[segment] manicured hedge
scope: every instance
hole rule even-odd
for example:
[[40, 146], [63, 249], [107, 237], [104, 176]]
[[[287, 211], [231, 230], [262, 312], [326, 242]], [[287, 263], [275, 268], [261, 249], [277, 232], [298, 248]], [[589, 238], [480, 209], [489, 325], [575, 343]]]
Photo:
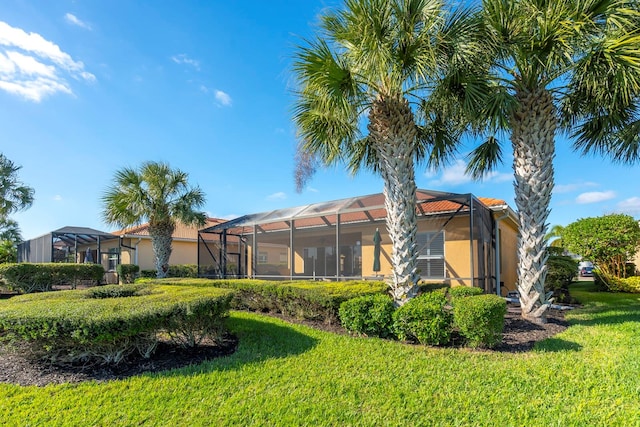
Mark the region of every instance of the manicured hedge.
[[397, 309], [393, 315], [393, 327], [395, 332], [399, 339], [417, 342], [422, 344], [437, 345], [447, 344], [450, 340], [452, 321], [452, 315], [446, 306], [447, 302], [446, 296], [444, 292], [433, 291], [435, 292], [426, 293], [412, 299]]
[[132, 264], [119, 264], [116, 269], [119, 277], [120, 282], [124, 284], [130, 284], [134, 282], [140, 270], [138, 265]]
[[[180, 265], [170, 265], [167, 274], [168, 278], [198, 278], [198, 266], [195, 264], [182, 264]], [[150, 269], [148, 270], [140, 270], [139, 276], [143, 278], [157, 278], [157, 271], [154, 269]]]
[[480, 288], [476, 287], [460, 286], [449, 288], [448, 292], [452, 299], [459, 298], [468, 297], [481, 295], [485, 292]]
[[52, 263], [12, 263], [12, 264], [0, 264], [0, 277], [8, 288], [24, 293], [40, 292], [51, 291], [54, 285], [70, 285], [74, 287], [81, 281], [90, 281], [96, 284], [100, 283], [104, 275], [104, 268], [99, 264]]
[[596, 284], [605, 289], [614, 292], [636, 293], [640, 293], [640, 276], [633, 276], [625, 278], [618, 278], [603, 273], [596, 269], [594, 272]]
[[351, 299], [344, 302], [340, 305], [339, 315], [342, 326], [349, 331], [360, 335], [386, 338], [392, 336], [393, 315], [395, 308], [393, 301], [389, 296], [381, 294], [363, 296]]
[[233, 289], [237, 292], [232, 304], [232, 308], [252, 311], [280, 313], [301, 319], [321, 320], [327, 323], [338, 323], [338, 315], [340, 304], [349, 299], [364, 295], [385, 294], [388, 287], [384, 282], [368, 281], [324, 282], [306, 281], [280, 282], [244, 279], [230, 280], [202, 279], [170, 279], [140, 279], [136, 282], [171, 284], [194, 286], [212, 286]]
[[492, 347], [501, 341], [504, 324], [504, 319], [506, 312], [506, 300], [496, 295], [488, 294], [463, 298], [458, 298], [453, 301], [453, 314], [454, 324], [460, 332], [460, 335], [466, 339], [466, 343], [471, 347]]
[[[19, 296], [0, 302], [0, 336], [7, 340], [29, 345], [35, 353], [50, 359], [72, 361], [99, 358], [108, 363], [117, 363], [135, 350], [148, 357], [154, 350], [160, 333], [167, 334], [182, 345], [194, 345], [212, 333], [220, 333], [223, 318], [227, 315], [233, 294], [232, 290], [207, 287], [132, 285], [111, 285], [96, 289], [52, 292]], [[219, 336], [210, 336], [215, 340]]]

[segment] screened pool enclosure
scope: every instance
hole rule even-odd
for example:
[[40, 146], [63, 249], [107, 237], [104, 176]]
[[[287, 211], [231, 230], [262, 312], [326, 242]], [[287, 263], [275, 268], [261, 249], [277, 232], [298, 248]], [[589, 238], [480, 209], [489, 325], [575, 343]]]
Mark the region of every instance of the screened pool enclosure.
[[[200, 277], [233, 278], [338, 280], [359, 279], [383, 279], [391, 273], [391, 242], [386, 230], [384, 200], [383, 194], [369, 195], [247, 215], [201, 230], [198, 237], [198, 264]], [[495, 292], [499, 278], [496, 274], [501, 268], [496, 257], [498, 237], [496, 216], [509, 209], [502, 200], [476, 198], [470, 194], [458, 194], [418, 190], [416, 210], [418, 217], [417, 245], [419, 274], [425, 282], [440, 282], [481, 287], [490, 292]]]

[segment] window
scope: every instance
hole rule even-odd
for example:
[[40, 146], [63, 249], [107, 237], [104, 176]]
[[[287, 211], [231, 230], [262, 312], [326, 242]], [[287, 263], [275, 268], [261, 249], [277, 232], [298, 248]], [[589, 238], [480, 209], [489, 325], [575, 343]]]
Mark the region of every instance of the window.
[[439, 232], [429, 232], [417, 233], [416, 237], [418, 250], [418, 254], [417, 267], [422, 278], [439, 279], [445, 279], [444, 248], [444, 231]]
[[268, 252], [258, 252], [258, 258], [257, 260], [258, 264], [264, 264], [268, 263]]
[[108, 254], [108, 271], [116, 271], [118, 262], [119, 255], [118, 252], [118, 248], [110, 248]]
[[286, 252], [284, 253], [281, 252], [279, 255], [279, 260], [280, 264], [288, 265], [288, 255]]

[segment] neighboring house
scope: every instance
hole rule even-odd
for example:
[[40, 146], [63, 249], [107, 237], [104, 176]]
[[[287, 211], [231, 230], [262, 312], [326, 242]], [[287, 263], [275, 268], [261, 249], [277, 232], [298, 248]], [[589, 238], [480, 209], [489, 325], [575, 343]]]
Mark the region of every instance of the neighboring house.
[[[138, 264], [141, 270], [155, 270], [155, 264], [151, 240], [148, 231], [148, 223], [110, 233], [84, 227], [64, 227], [41, 236], [18, 244], [18, 262], [56, 262], [101, 263], [106, 270], [105, 283], [117, 283], [116, 269], [118, 264]], [[173, 237], [172, 252], [170, 259], [170, 265], [187, 264], [197, 264], [198, 243], [198, 228], [177, 224]], [[219, 219], [207, 218], [207, 226], [213, 226], [223, 222]]]
[[[111, 233], [120, 237], [119, 247], [121, 262], [123, 264], [135, 264], [139, 266], [141, 270], [155, 270], [155, 260], [151, 240], [148, 229], [148, 222], [140, 225], [113, 232]], [[169, 265], [192, 264], [197, 264], [198, 243], [198, 228], [178, 223], [173, 234], [172, 251], [169, 261]], [[206, 228], [217, 225], [225, 221], [220, 219], [208, 218]]]
[[[388, 277], [391, 272], [391, 243], [385, 227], [386, 213], [383, 194], [370, 195], [248, 215], [203, 229], [199, 233], [198, 262], [200, 276], [208, 277], [240, 277], [282, 279], [321, 279], [338, 280]], [[509, 290], [515, 290], [516, 274], [517, 215], [503, 200], [476, 197], [470, 194], [445, 193], [418, 189], [416, 210], [418, 217], [417, 249], [419, 273], [424, 281], [481, 287], [487, 292], [505, 294]], [[379, 248], [379, 271], [374, 270], [375, 239], [376, 229], [380, 233]]]

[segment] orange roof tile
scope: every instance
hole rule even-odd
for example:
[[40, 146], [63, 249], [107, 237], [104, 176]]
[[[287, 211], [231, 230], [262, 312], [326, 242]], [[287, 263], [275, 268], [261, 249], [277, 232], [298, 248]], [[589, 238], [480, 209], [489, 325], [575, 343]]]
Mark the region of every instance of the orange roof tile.
[[[172, 238], [175, 239], [188, 239], [197, 240], [199, 227], [195, 226], [188, 226], [181, 223], [177, 223]], [[139, 225], [112, 232], [112, 234], [120, 236], [129, 235], [133, 235], [142, 237], [149, 236], [149, 230], [148, 232], [149, 222]], [[216, 218], [207, 218], [206, 223], [202, 228], [213, 226], [225, 222], [225, 220]]]

